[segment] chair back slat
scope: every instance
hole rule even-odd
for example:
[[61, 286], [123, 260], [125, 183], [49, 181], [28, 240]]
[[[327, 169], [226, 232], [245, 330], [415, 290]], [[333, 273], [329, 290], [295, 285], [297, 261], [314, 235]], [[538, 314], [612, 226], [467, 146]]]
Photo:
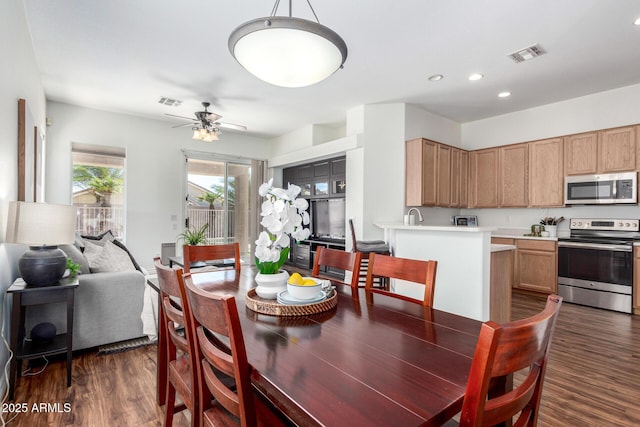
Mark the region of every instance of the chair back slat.
[[[192, 412], [192, 425], [200, 425], [199, 395], [196, 387], [197, 377], [197, 367], [194, 361], [195, 349], [195, 338], [192, 334], [191, 315], [182, 279], [182, 269], [173, 269], [162, 264], [160, 256], [154, 259], [160, 294], [162, 307], [162, 317], [160, 325], [168, 339], [166, 340], [167, 374], [167, 393], [165, 405], [165, 424], [171, 423], [174, 413], [184, 406]], [[182, 406], [176, 405], [176, 392], [184, 403]], [[182, 354], [178, 354], [177, 349], [181, 350]]]
[[[501, 325], [491, 321], [483, 324], [476, 348], [465, 394], [460, 421], [461, 427], [494, 425], [512, 419], [517, 414], [518, 418], [514, 425], [534, 427], [536, 424], [549, 351], [562, 298], [556, 295], [550, 295], [543, 311], [529, 318], [507, 323]], [[492, 382], [528, 367], [529, 371], [522, 382], [512, 390], [497, 396], [489, 394]]]
[[184, 245], [183, 250], [184, 272], [188, 274], [191, 270], [191, 263], [202, 261], [214, 261], [230, 259], [234, 259], [234, 269], [239, 272], [241, 268], [239, 242], [229, 244], [211, 245]]
[[[329, 279], [336, 283], [348, 285], [354, 288], [358, 286], [358, 281], [360, 273], [361, 260], [362, 254], [358, 252], [349, 252], [327, 248], [319, 246], [316, 253], [312, 272], [312, 276], [320, 278]], [[320, 268], [324, 266], [351, 272], [351, 282], [347, 283], [343, 281], [339, 281], [334, 278], [321, 273]]]
[[[201, 404], [206, 416], [208, 408], [214, 407], [218, 414], [220, 407], [239, 418], [242, 426], [257, 426], [256, 412], [250, 378], [250, 366], [248, 362], [237, 308], [234, 297], [230, 295], [222, 295], [202, 290], [193, 284], [191, 274], [184, 274], [185, 287], [193, 319], [193, 326], [197, 340], [196, 352], [198, 360], [202, 360], [198, 382], [201, 393]], [[235, 379], [235, 389], [231, 388], [219, 379], [219, 373], [230, 375]], [[207, 395], [215, 399], [214, 403]]]
[[[366, 286], [367, 291], [384, 294], [408, 301], [419, 303], [425, 306], [432, 307], [434, 298], [435, 286], [435, 280], [437, 268], [437, 261], [431, 260], [427, 261], [410, 259], [378, 254], [371, 254], [369, 258], [369, 264], [367, 273]], [[422, 301], [382, 289], [373, 287], [375, 277], [392, 278], [424, 285], [424, 295]]]

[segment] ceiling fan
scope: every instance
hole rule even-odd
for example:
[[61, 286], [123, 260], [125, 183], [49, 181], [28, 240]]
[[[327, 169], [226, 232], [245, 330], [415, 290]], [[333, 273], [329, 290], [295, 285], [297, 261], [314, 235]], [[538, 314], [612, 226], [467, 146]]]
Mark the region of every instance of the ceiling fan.
[[[175, 128], [187, 126], [192, 126], [194, 131], [194, 139], [204, 139], [205, 134], [214, 134], [216, 135], [220, 133], [220, 128], [232, 129], [237, 130], [244, 131], [248, 130], [246, 126], [222, 122], [218, 120], [223, 117], [207, 110], [211, 103], [208, 102], [202, 102], [205, 111], [198, 111], [194, 113], [195, 118], [185, 117], [167, 113], [164, 115], [175, 117], [182, 119], [188, 120], [191, 122], [180, 125], [172, 126], [172, 128]], [[204, 138], [197, 138], [196, 134], [201, 134]]]

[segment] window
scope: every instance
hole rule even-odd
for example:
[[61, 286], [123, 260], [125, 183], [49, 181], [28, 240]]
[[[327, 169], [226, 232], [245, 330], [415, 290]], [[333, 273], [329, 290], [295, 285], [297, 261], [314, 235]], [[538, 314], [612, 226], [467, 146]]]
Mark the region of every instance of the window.
[[77, 207], [77, 223], [76, 230], [84, 235], [98, 235], [110, 230], [116, 238], [124, 239], [125, 230], [125, 208], [124, 204], [125, 174], [125, 152], [124, 148], [97, 146], [73, 143], [72, 147], [73, 167], [72, 204]]

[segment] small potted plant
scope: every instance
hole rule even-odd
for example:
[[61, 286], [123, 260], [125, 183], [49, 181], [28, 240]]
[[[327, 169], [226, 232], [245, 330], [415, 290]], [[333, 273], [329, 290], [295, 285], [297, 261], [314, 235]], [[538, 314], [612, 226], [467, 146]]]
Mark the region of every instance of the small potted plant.
[[207, 242], [206, 230], [207, 230], [209, 224], [205, 223], [202, 227], [198, 228], [188, 228], [182, 233], [178, 235], [177, 241], [182, 240], [184, 245], [199, 245], [203, 244]]

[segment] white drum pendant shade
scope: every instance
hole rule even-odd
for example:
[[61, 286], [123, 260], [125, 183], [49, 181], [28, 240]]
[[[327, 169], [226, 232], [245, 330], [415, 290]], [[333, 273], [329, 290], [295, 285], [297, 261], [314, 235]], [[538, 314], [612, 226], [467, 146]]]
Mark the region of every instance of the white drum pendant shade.
[[302, 87], [311, 85], [323, 80], [343, 66], [347, 56], [347, 46], [339, 35], [330, 29], [318, 23], [298, 18], [273, 16], [250, 21], [235, 29], [229, 39], [229, 49], [238, 62], [248, 71], [260, 79], [274, 85], [285, 87]]

